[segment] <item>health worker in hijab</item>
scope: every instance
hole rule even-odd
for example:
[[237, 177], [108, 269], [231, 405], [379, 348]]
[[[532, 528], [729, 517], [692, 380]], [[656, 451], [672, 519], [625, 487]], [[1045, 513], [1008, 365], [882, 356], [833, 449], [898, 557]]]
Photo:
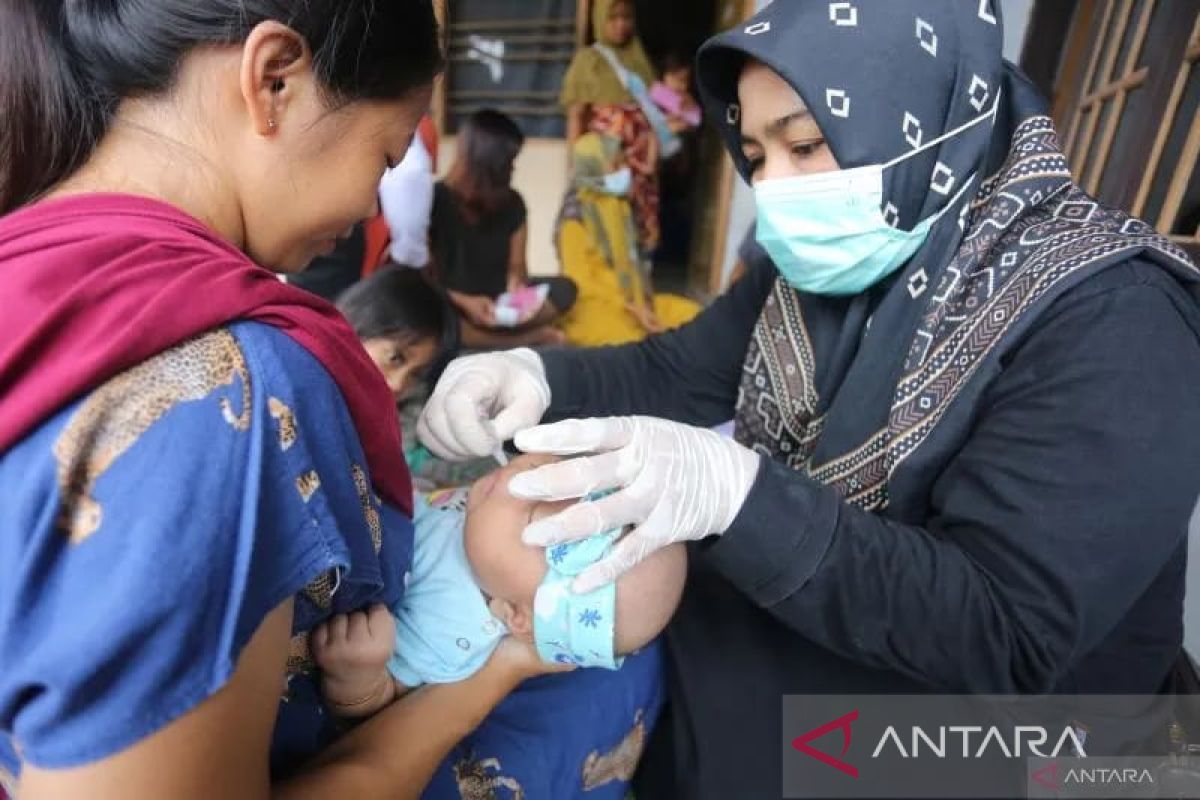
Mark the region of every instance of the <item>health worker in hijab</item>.
[[[704, 104], [758, 200], [757, 237], [769, 256], [688, 327], [619, 349], [500, 353], [460, 360], [446, 372], [419, 427], [426, 442], [447, 456], [483, 455], [512, 435], [520, 449], [579, 457], [514, 477], [509, 490], [526, 498], [577, 498], [617, 490], [529, 526], [525, 540], [542, 545], [632, 525], [608, 558], [580, 577], [574, 590], [591, 591], [668, 542], [692, 541], [688, 590], [669, 631], [671, 710], [651, 741], [641, 778], [646, 796], [709, 798], [780, 796], [781, 752], [791, 738], [781, 728], [781, 696], [868, 693], [1154, 693], [1164, 688], [1181, 652], [1187, 525], [1199, 493], [1200, 274], [1182, 251], [1146, 224], [1100, 204], [1074, 184], [1043, 98], [1002, 55], [1000, 9], [994, 0], [847, 2], [787, 0], [708, 42], [697, 57]], [[735, 418], [732, 440], [706, 429]]]

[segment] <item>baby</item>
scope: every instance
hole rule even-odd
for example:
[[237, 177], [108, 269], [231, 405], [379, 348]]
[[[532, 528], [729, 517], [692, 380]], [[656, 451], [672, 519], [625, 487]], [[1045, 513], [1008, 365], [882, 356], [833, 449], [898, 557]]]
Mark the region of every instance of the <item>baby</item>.
[[422, 684], [457, 682], [479, 670], [506, 634], [535, 648], [544, 662], [619, 669], [621, 657], [643, 648], [662, 632], [680, 601], [686, 573], [686, 552], [681, 544], [663, 548], [607, 587], [585, 595], [575, 595], [568, 588], [574, 576], [609, 552], [621, 532], [613, 531], [576, 544], [544, 548], [525, 546], [520, 535], [528, 523], [559, 512], [571, 503], [538, 503], [512, 497], [506, 487], [513, 475], [556, 460], [547, 456], [522, 456], [478, 481], [468, 492], [444, 492], [418, 504], [415, 521], [415, 554], [404, 597], [390, 612], [380, 606], [368, 613], [335, 617], [312, 633], [313, 656], [323, 671], [322, 688], [327, 704], [342, 717], [370, 716], [403, 693]]
[[667, 115], [669, 127], [673, 133], [680, 134], [698, 127], [702, 120], [701, 109], [690, 93], [691, 71], [690, 60], [680, 55], [671, 53], [665, 62], [662, 80], [655, 83], [651, 89], [651, 98], [660, 109]]

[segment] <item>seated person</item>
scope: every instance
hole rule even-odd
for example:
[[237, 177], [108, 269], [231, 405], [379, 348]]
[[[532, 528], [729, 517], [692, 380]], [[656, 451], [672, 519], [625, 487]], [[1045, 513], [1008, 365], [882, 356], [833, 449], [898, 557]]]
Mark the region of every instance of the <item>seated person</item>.
[[[418, 271], [407, 266], [389, 265], [360, 281], [340, 296], [338, 306], [387, 382], [397, 403], [404, 431], [415, 431], [425, 396], [424, 387], [434, 385], [441, 371], [458, 350], [458, 321], [445, 296]], [[440, 487], [466, 485], [495, 468], [495, 462], [491, 458], [453, 464], [437, 458], [412, 435], [406, 435], [404, 443], [405, 454], [416, 488], [425, 491]]]
[[[337, 714], [353, 718], [371, 715], [401, 694], [423, 683], [459, 681], [481, 667], [503, 636], [512, 635], [535, 643], [544, 661], [622, 671], [623, 657], [645, 648], [663, 631], [681, 597], [686, 571], [686, 552], [681, 544], [662, 549], [607, 588], [576, 596], [567, 588], [575, 575], [607, 553], [621, 533], [617, 530], [580, 543], [543, 549], [524, 545], [520, 534], [530, 521], [559, 512], [570, 503], [542, 503], [513, 498], [505, 488], [512, 475], [555, 460], [545, 456], [522, 456], [476, 483], [468, 492], [447, 492], [417, 506], [414, 560], [403, 601], [393, 610], [394, 623], [380, 606], [366, 614], [335, 617], [312, 634], [312, 645], [327, 702]], [[506, 775], [517, 781], [541, 780], [551, 758], [549, 773], [561, 781], [552, 793], [526, 796], [569, 797], [592, 785], [608, 785], [614, 795], [631, 776], [637, 760], [627, 752], [618, 772], [596, 771], [603, 746], [620, 747], [624, 739], [598, 743], [588, 736], [588, 728], [638, 731], [641, 742], [656, 719], [660, 674], [633, 664], [656, 702], [644, 701], [626, 685], [613, 684], [599, 696], [581, 693], [576, 704], [599, 718], [576, 738], [539, 745], [544, 753], [528, 774], [503, 761]], [[561, 700], [543, 713], [561, 714]], [[565, 684], [576, 675], [554, 676]], [[527, 716], [523, 725], [537, 727]]]
[[[527, 270], [527, 211], [523, 199], [511, 186], [514, 164], [525, 140], [514, 120], [496, 111], [482, 110], [469, 117], [461, 131], [456, 160], [445, 180], [435, 185], [430, 236], [433, 275], [446, 291], [462, 317], [462, 341], [465, 348], [486, 349], [558, 344], [563, 340], [553, 323], [575, 303], [575, 285], [566, 278], [530, 279]], [[495, 304], [501, 296], [534, 285], [546, 285], [549, 297], [540, 307], [514, 324], [497, 317]]]
[[579, 289], [576, 303], [559, 324], [570, 344], [583, 347], [629, 344], [690, 322], [702, 308], [687, 298], [653, 291], [650, 257], [641, 247], [629, 198], [630, 174], [621, 151], [619, 139], [590, 132], [580, 137], [574, 146], [573, 181], [560, 212], [555, 239], [564, 274], [571, 278]]

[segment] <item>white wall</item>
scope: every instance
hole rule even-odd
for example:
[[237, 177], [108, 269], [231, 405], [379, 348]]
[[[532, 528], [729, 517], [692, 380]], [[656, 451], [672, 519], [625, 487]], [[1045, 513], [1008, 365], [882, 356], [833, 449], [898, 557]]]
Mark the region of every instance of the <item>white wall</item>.
[[1001, 0], [1001, 4], [1004, 32], [1004, 57], [1014, 63], [1019, 62], [1032, 9], [1034, 0]]

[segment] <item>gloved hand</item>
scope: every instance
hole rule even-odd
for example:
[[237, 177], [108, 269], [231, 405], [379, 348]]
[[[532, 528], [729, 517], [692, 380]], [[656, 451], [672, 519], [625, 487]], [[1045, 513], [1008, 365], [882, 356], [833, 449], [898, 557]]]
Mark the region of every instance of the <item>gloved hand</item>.
[[598, 491], [619, 490], [594, 502], [584, 502], [528, 526], [522, 536], [527, 545], [544, 546], [581, 539], [631, 523], [637, 527], [617, 542], [609, 556], [582, 573], [571, 586], [576, 593], [586, 593], [612, 581], [657, 550], [667, 545], [723, 533], [733, 522], [742, 507], [757, 474], [760, 457], [752, 451], [712, 431], [648, 417], [627, 417], [566, 421], [517, 433], [516, 446], [526, 452], [566, 455], [597, 453], [518, 474], [508, 483], [514, 496], [545, 501], [579, 498]]
[[420, 441], [439, 457], [453, 461], [460, 461], [489, 455], [518, 431], [536, 425], [550, 406], [550, 390], [541, 359], [533, 350], [523, 348], [510, 351], [469, 356], [455, 360], [448, 366], [426, 406], [418, 423], [417, 432]]

